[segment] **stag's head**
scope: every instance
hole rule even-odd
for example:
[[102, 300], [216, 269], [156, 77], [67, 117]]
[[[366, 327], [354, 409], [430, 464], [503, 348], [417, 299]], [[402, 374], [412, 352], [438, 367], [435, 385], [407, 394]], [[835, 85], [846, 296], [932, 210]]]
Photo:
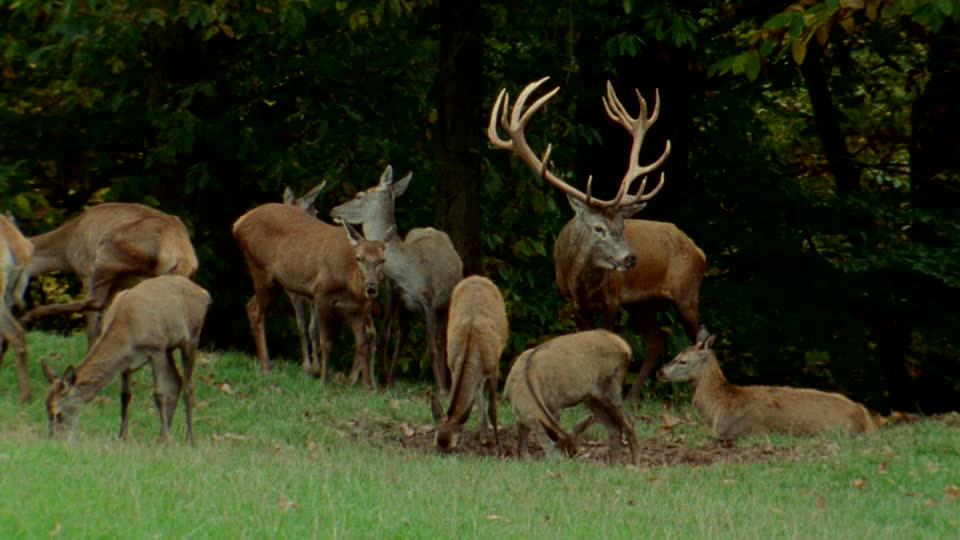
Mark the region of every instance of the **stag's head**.
[[702, 328], [696, 343], [682, 351], [658, 372], [658, 378], [670, 382], [687, 382], [699, 379], [707, 366], [711, 363], [715, 355], [712, 349], [716, 336], [707, 334]]
[[391, 227], [387, 232], [387, 238], [383, 241], [366, 240], [361, 233], [348, 223], [344, 222], [343, 226], [346, 230], [350, 242], [354, 249], [355, 259], [360, 272], [364, 294], [369, 298], [376, 298], [379, 286], [383, 278], [383, 269], [385, 261], [385, 242], [392, 240], [396, 233], [396, 227]]
[[[559, 89], [552, 89], [526, 108], [527, 99], [549, 78], [544, 78], [528, 85], [521, 92], [511, 108], [506, 89], [501, 91], [492, 109], [487, 134], [494, 146], [514, 152], [537, 174], [566, 194], [576, 214], [571, 222], [578, 245], [589, 252], [592, 264], [605, 269], [625, 271], [636, 265], [637, 259], [624, 237], [624, 220], [642, 209], [648, 200], [655, 196], [663, 186], [665, 176], [661, 173], [659, 182], [650, 191], [646, 191], [647, 175], [662, 165], [670, 153], [669, 140], [659, 158], [649, 165], [638, 164], [639, 154], [646, 132], [658, 119], [660, 102], [657, 92], [655, 109], [647, 117], [647, 103], [637, 90], [640, 111], [636, 117], [631, 117], [616, 95], [611, 83], [607, 81], [607, 92], [602, 101], [608, 116], [627, 130], [633, 139], [628, 170], [621, 181], [618, 193], [610, 200], [595, 199], [591, 194], [592, 177], [588, 178], [585, 192], [575, 188], [550, 171], [548, 167], [551, 145], [547, 146], [542, 158], [538, 157], [526, 141], [524, 130], [534, 113], [556, 94]], [[500, 127], [508, 134], [508, 139], [500, 138], [497, 126], [498, 115]], [[633, 183], [643, 176], [638, 191], [630, 194]]]
[[412, 178], [412, 171], [395, 183], [392, 166], [388, 164], [381, 176], [378, 184], [365, 190], [358, 192], [353, 199], [333, 208], [330, 215], [336, 222], [345, 222], [356, 225], [363, 224], [365, 230], [373, 240], [383, 240], [372, 235], [376, 231], [387, 231], [390, 226], [395, 224], [395, 210], [394, 201], [406, 191]]
[[81, 401], [76, 394], [76, 372], [73, 366], [68, 366], [62, 376], [58, 377], [45, 360], [41, 360], [44, 375], [51, 384], [46, 401], [46, 406], [48, 417], [48, 423], [50, 438], [58, 440], [65, 440], [72, 435], [76, 419], [78, 417]]

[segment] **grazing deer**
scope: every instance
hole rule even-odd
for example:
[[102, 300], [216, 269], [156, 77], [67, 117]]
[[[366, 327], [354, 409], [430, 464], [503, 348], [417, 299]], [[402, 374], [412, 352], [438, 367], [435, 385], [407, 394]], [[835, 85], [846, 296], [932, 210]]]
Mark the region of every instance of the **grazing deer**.
[[[578, 329], [592, 328], [594, 316], [601, 315], [604, 328], [614, 330], [621, 304], [627, 309], [637, 332], [644, 336], [646, 353], [644, 362], [628, 393], [628, 399], [637, 399], [642, 384], [665, 349], [664, 336], [656, 321], [656, 313], [673, 304], [690, 339], [694, 341], [699, 322], [699, 290], [706, 264], [704, 253], [674, 224], [646, 220], [626, 219], [642, 209], [660, 190], [665, 182], [663, 172], [657, 185], [646, 193], [647, 174], [661, 166], [671, 152], [669, 140], [661, 156], [649, 165], [641, 166], [637, 160], [646, 132], [657, 121], [660, 104], [659, 93], [652, 113], [648, 118], [646, 102], [637, 90], [641, 110], [636, 118], [630, 116], [617, 97], [609, 80], [603, 104], [609, 117], [624, 127], [633, 137], [629, 166], [616, 195], [610, 200], [595, 199], [591, 194], [592, 177], [588, 178], [586, 193], [574, 188], [548, 169], [550, 145], [540, 160], [525, 139], [524, 129], [531, 118], [559, 89], [555, 89], [541, 97], [524, 111], [526, 101], [548, 78], [529, 84], [520, 94], [511, 112], [505, 88], [494, 103], [488, 127], [488, 137], [495, 146], [509, 150], [552, 185], [566, 194], [575, 214], [563, 227], [554, 246], [555, 277], [562, 296], [570, 300], [574, 308]], [[510, 140], [500, 138], [496, 127], [497, 115]], [[644, 176], [636, 193], [629, 194], [631, 187], [639, 176]]]
[[[431, 395], [431, 410], [437, 426], [435, 443], [439, 451], [450, 452], [456, 448], [460, 430], [469, 418], [475, 401], [482, 388], [486, 388], [488, 412], [492, 426], [498, 456], [502, 455], [497, 416], [497, 389], [500, 357], [506, 344], [509, 328], [504, 300], [497, 286], [487, 278], [479, 276], [470, 276], [460, 282], [454, 289], [451, 300], [446, 343], [447, 350], [446, 361], [452, 377], [451, 398], [446, 415], [442, 413], [440, 402], [435, 395]], [[483, 440], [487, 440], [487, 422], [481, 406], [481, 417], [480, 422]]]
[[15, 359], [21, 401], [25, 402], [30, 399], [29, 377], [27, 367], [26, 333], [13, 314], [13, 307], [23, 308], [23, 295], [30, 278], [28, 267], [34, 248], [32, 244], [6, 216], [0, 215], [0, 368], [9, 345], [12, 349]]
[[[400, 350], [405, 342], [408, 324], [407, 312], [422, 311], [425, 319], [427, 348], [437, 389], [445, 394], [450, 385], [444, 359], [445, 324], [452, 290], [463, 277], [463, 264], [448, 235], [431, 227], [412, 229], [403, 240], [397, 237], [387, 243], [384, 271], [391, 284], [381, 339], [381, 347], [384, 355], [381, 382], [385, 388], [392, 384]], [[353, 199], [332, 209], [331, 217], [354, 224], [362, 224], [365, 236], [372, 239], [382, 239], [391, 227], [396, 228], [394, 200], [405, 192], [412, 178], [412, 172], [394, 184], [392, 167], [388, 165], [376, 186], [357, 193]], [[389, 361], [388, 345], [395, 319], [398, 324], [398, 335], [392, 357]]]
[[[335, 226], [316, 219], [287, 204], [269, 203], [257, 207], [240, 217], [233, 225], [233, 233], [243, 254], [253, 281], [255, 293], [247, 305], [247, 312], [261, 368], [265, 372], [271, 367], [267, 346], [264, 325], [267, 309], [280, 288], [311, 299], [321, 350], [321, 366], [317, 367], [315, 359], [302, 368], [328, 383], [330, 353], [332, 349], [331, 318], [337, 314], [346, 321], [353, 332], [356, 343], [355, 359], [350, 379], [353, 384], [362, 373], [366, 385], [372, 389], [372, 358], [375, 351], [375, 333], [371, 314], [372, 304], [377, 295], [384, 264], [384, 242], [367, 240], [349, 225]], [[387, 241], [396, 233], [388, 230]]]
[[810, 435], [837, 428], [848, 433], [868, 433], [876, 429], [871, 417], [864, 407], [840, 394], [811, 389], [780, 386], [740, 386], [729, 383], [720, 369], [713, 346], [716, 337], [703, 331], [698, 337], [697, 342], [680, 353], [658, 372], [662, 380], [674, 382], [690, 382], [694, 390], [693, 403], [699, 414], [709, 426], [713, 436], [722, 439], [735, 439], [743, 436], [776, 433], [796, 435]]
[[[311, 299], [307, 296], [300, 295], [289, 291], [285, 291], [294, 310], [301, 345], [302, 365], [310, 365], [312, 359], [314, 366], [318, 361], [319, 337], [317, 333], [316, 320], [310, 312], [311, 306]], [[285, 188], [283, 199], [284, 203], [295, 207], [310, 216], [316, 218], [317, 212], [314, 202], [316, 198], [325, 187], [325, 181], [313, 188], [298, 199], [290, 188]]]
[[[84, 360], [78, 367], [69, 366], [59, 378], [46, 362], [42, 361], [44, 375], [51, 384], [46, 403], [51, 438], [64, 439], [72, 434], [81, 407], [87, 403], [118, 374], [122, 375], [121, 396], [121, 422], [119, 438], [125, 440], [128, 434], [128, 408], [132, 395], [132, 377], [134, 372], [149, 363], [153, 369], [154, 398], [160, 421], [159, 443], [170, 442], [170, 428], [182, 387], [184, 394], [186, 425], [186, 442], [193, 447], [192, 418], [194, 403], [193, 372], [200, 334], [211, 299], [207, 291], [183, 276], [165, 275], [143, 281], [131, 288], [118, 293], [104, 315], [103, 331], [90, 348]], [[182, 379], [173, 358], [173, 351], [179, 349], [183, 373]]]
[[43, 316], [87, 311], [87, 344], [92, 344], [98, 334], [99, 312], [107, 306], [115, 293], [145, 278], [168, 274], [192, 277], [197, 270], [198, 261], [187, 230], [180, 219], [156, 209], [135, 203], [102, 203], [89, 208], [76, 217], [50, 232], [30, 237], [35, 249], [28, 271], [33, 276], [58, 271], [69, 271], [77, 274], [83, 284], [84, 298], [74, 302], [41, 306], [30, 311], [23, 318], [24, 323]]
[[[637, 464], [639, 459], [639, 447], [633, 424], [624, 408], [621, 395], [623, 381], [628, 370], [631, 357], [631, 348], [622, 338], [607, 330], [590, 330], [557, 337], [522, 353], [511, 368], [504, 387], [504, 395], [513, 407], [518, 425], [518, 456], [526, 453], [528, 436], [531, 430], [539, 435], [542, 431], [563, 451], [572, 457], [578, 452], [576, 436], [596, 419], [604, 425], [608, 433], [609, 459], [614, 463], [618, 461], [622, 434], [626, 434], [633, 464]], [[594, 414], [575, 426], [573, 434], [566, 432], [559, 423], [560, 409], [572, 407], [581, 403]], [[545, 450], [551, 447], [544, 441], [540, 444]]]

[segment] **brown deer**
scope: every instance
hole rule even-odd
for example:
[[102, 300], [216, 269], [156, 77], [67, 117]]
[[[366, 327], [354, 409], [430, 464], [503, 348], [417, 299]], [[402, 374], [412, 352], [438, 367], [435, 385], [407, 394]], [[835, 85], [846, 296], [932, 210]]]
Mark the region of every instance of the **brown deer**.
[[[62, 439], [71, 436], [81, 407], [87, 403], [118, 374], [122, 375], [121, 392], [121, 422], [119, 438], [125, 440], [128, 434], [128, 408], [132, 395], [132, 377], [134, 372], [149, 363], [153, 371], [154, 398], [160, 421], [159, 443], [170, 442], [170, 429], [180, 393], [183, 388], [186, 420], [186, 442], [193, 446], [192, 418], [194, 403], [193, 372], [200, 334], [211, 299], [207, 291], [183, 276], [165, 275], [143, 281], [131, 288], [118, 293], [104, 315], [103, 331], [90, 348], [84, 360], [78, 367], [68, 366], [60, 377], [42, 360], [44, 374], [51, 384], [46, 403], [51, 438]], [[183, 372], [182, 378], [173, 359], [173, 350], [179, 350]]]
[[[311, 359], [315, 365], [318, 359], [319, 339], [317, 332], [316, 320], [311, 313], [311, 299], [307, 296], [300, 295], [289, 291], [285, 291], [294, 310], [301, 344], [302, 365], [310, 365]], [[295, 193], [288, 187], [284, 189], [283, 202], [299, 209], [311, 217], [317, 218], [317, 210], [314, 204], [315, 199], [322, 191], [326, 184], [325, 180], [297, 199]]]
[[[243, 254], [253, 281], [255, 293], [247, 305], [247, 312], [261, 368], [265, 372], [271, 367], [265, 334], [264, 323], [268, 306], [275, 298], [280, 288], [311, 299], [321, 350], [321, 366], [317, 366], [315, 358], [302, 369], [329, 382], [329, 360], [332, 347], [331, 319], [336, 314], [345, 320], [353, 332], [356, 342], [355, 361], [349, 378], [353, 384], [362, 373], [365, 385], [372, 388], [372, 358], [375, 351], [375, 334], [371, 312], [373, 302], [377, 295], [384, 264], [384, 242], [367, 240], [349, 225], [335, 226], [316, 219], [287, 204], [269, 203], [257, 207], [240, 217], [233, 225], [233, 233]], [[387, 241], [396, 233], [388, 230]]]
[[658, 372], [660, 379], [673, 382], [690, 382], [694, 390], [693, 403], [699, 414], [710, 428], [712, 435], [720, 439], [735, 439], [743, 436], [776, 433], [796, 435], [809, 435], [835, 429], [851, 433], [871, 433], [875, 427], [870, 415], [864, 407], [840, 394], [811, 389], [780, 386], [740, 386], [729, 383], [721, 372], [713, 347], [715, 336], [702, 331], [697, 342], [680, 353]]
[[34, 248], [30, 241], [23, 235], [12, 221], [5, 216], [0, 215], [0, 368], [9, 345], [12, 349], [15, 359], [21, 401], [25, 402], [30, 399], [30, 389], [27, 363], [26, 335], [24, 330], [13, 314], [14, 307], [23, 309], [23, 295], [30, 278], [28, 267]]
[[[509, 329], [504, 300], [497, 286], [487, 278], [479, 276], [470, 276], [460, 282], [454, 289], [451, 300], [446, 343], [447, 350], [446, 359], [452, 377], [451, 398], [446, 414], [442, 413], [440, 402], [435, 395], [431, 395], [431, 410], [437, 426], [435, 443], [439, 451], [450, 452], [457, 447], [460, 431], [469, 418], [475, 401], [482, 388], [486, 388], [488, 413], [492, 425], [497, 454], [502, 455], [497, 416], [497, 390], [499, 371], [499, 360], [508, 339]], [[480, 424], [483, 440], [487, 441], [487, 422], [481, 406]]]
[[[563, 451], [572, 457], [578, 453], [576, 436], [596, 419], [604, 425], [608, 433], [609, 459], [614, 463], [618, 461], [622, 434], [626, 434], [633, 464], [637, 464], [639, 459], [639, 447], [632, 421], [624, 408], [621, 396], [623, 381], [628, 370], [631, 357], [631, 348], [622, 338], [607, 330], [590, 330], [557, 337], [522, 353], [511, 368], [504, 387], [504, 395], [511, 404], [517, 419], [518, 431], [518, 456], [527, 453], [527, 439], [531, 431], [537, 434], [545, 451], [552, 447], [539, 436], [542, 431]], [[559, 423], [559, 411], [582, 403], [592, 412], [592, 416], [578, 423], [572, 434], [564, 430]]]
[[136, 203], [103, 203], [91, 207], [61, 226], [49, 232], [29, 237], [35, 248], [28, 270], [32, 276], [58, 271], [68, 271], [77, 274], [83, 284], [84, 298], [78, 301], [36, 307], [23, 317], [24, 323], [43, 316], [87, 311], [87, 344], [92, 344], [98, 333], [99, 311], [106, 307], [116, 292], [149, 277], [170, 274], [192, 277], [197, 270], [198, 261], [187, 230], [180, 219], [156, 209]]
[[[592, 176], [587, 179], [586, 193], [574, 188], [548, 169], [550, 145], [540, 160], [525, 139], [524, 129], [531, 118], [559, 89], [555, 89], [541, 97], [525, 110], [526, 101], [548, 78], [544, 78], [528, 85], [519, 95], [511, 113], [506, 89], [502, 90], [493, 107], [488, 128], [488, 137], [495, 146], [509, 150], [552, 185], [566, 194], [575, 214], [560, 231], [554, 247], [555, 276], [561, 295], [571, 300], [579, 330], [590, 328], [596, 315], [600, 315], [605, 328], [614, 330], [621, 304], [627, 309], [635, 328], [645, 339], [645, 360], [628, 393], [629, 400], [637, 398], [642, 385], [665, 349], [663, 333], [656, 321], [656, 313], [674, 304], [690, 340], [694, 340], [699, 322], [699, 289], [706, 266], [705, 256], [692, 240], [673, 224], [628, 218], [640, 210], [664, 185], [664, 174], [649, 192], [645, 191], [648, 174], [661, 166], [670, 153], [670, 143], [653, 163], [643, 166], [638, 163], [639, 152], [648, 129], [658, 119], [660, 102], [658, 93], [653, 113], [648, 117], [646, 102], [637, 90], [640, 109], [637, 117], [631, 117], [617, 97], [609, 80], [603, 104], [609, 117], [624, 127], [633, 137], [629, 166], [616, 195], [610, 200], [595, 199], [591, 193]], [[510, 139], [502, 139], [497, 130], [497, 116]], [[636, 193], [630, 194], [631, 187], [639, 176], [644, 176]]]
[[[397, 237], [387, 243], [384, 272], [389, 279], [387, 306], [381, 337], [381, 349], [383, 353], [381, 384], [387, 389], [392, 383], [400, 351], [406, 339], [409, 312], [421, 311], [425, 316], [427, 350], [438, 391], [445, 394], [450, 386], [444, 359], [445, 326], [452, 290], [463, 277], [463, 264], [447, 234], [431, 227], [413, 228], [404, 239]], [[393, 182], [393, 168], [388, 164], [377, 185], [357, 193], [353, 199], [332, 209], [330, 217], [354, 224], [363, 224], [364, 236], [374, 239], [383, 239], [388, 229], [396, 227], [395, 212], [395, 199], [405, 192], [412, 178], [412, 172], [397, 182]], [[395, 320], [398, 325], [398, 333], [395, 347], [390, 358], [388, 346]]]

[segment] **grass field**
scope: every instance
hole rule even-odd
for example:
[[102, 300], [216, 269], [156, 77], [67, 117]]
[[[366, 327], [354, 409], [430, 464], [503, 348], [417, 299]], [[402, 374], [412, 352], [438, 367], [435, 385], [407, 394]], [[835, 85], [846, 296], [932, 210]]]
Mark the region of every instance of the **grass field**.
[[[476, 413], [466, 425], [467, 449], [446, 457], [431, 451], [430, 415], [425, 385], [401, 385], [387, 394], [375, 394], [337, 382], [326, 387], [300, 373], [294, 362], [279, 362], [276, 371], [262, 376], [249, 355], [227, 352], [203, 352], [197, 371], [196, 449], [184, 446], [182, 403], [174, 422], [174, 445], [157, 446], [158, 420], [153, 406], [150, 368], [139, 371], [134, 391], [130, 441], [119, 443], [119, 383], [115, 381], [84, 409], [71, 444], [48, 441], [43, 399], [46, 391], [38, 359], [51, 354], [58, 370], [83, 358], [85, 339], [34, 333], [29, 336], [33, 400], [24, 406], [17, 401], [15, 369], [9, 356], [0, 372], [0, 538], [713, 538], [956, 538], [960, 527], [960, 421], [955, 414], [888, 425], [871, 437], [757, 438], [731, 445], [712, 442], [682, 397], [676, 406], [652, 402], [632, 411], [644, 453], [642, 467], [604, 464], [604, 433], [596, 426], [588, 432], [578, 459], [538, 455], [535, 459], [497, 459], [477, 443]], [[501, 424], [506, 445], [512, 452], [516, 436], [508, 404], [501, 404]], [[569, 426], [581, 413], [567, 412], [563, 422]]]

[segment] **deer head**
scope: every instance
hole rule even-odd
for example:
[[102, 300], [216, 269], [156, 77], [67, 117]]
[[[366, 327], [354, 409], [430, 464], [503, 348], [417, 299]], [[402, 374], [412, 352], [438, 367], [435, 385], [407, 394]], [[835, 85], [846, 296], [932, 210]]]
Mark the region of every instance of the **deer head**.
[[49, 434], [52, 439], [65, 440], [72, 434], [74, 425], [82, 402], [76, 395], [76, 371], [72, 365], [67, 367], [63, 375], [59, 378], [47, 363], [45, 359], [40, 359], [44, 375], [51, 384], [46, 401], [46, 406], [48, 417]]
[[344, 221], [343, 226], [346, 230], [351, 244], [354, 248], [356, 260], [362, 281], [364, 294], [369, 298], [376, 298], [380, 283], [383, 277], [383, 268], [385, 260], [385, 242], [392, 240], [396, 233], [396, 226], [391, 227], [387, 232], [387, 236], [383, 242], [365, 239], [355, 228]]
[[702, 375], [704, 369], [711, 361], [715, 362], [715, 354], [712, 349], [716, 336], [705, 333], [705, 328], [701, 328], [698, 334], [698, 341], [681, 352], [658, 372], [658, 377], [664, 381], [675, 382], [688, 382], [696, 379]]
[[[617, 194], [610, 200], [595, 199], [591, 194], [592, 176], [588, 178], [585, 192], [578, 190], [550, 171], [548, 167], [551, 145], [547, 146], [542, 158], [538, 157], [526, 141], [524, 131], [533, 114], [558, 92], [558, 87], [542, 96], [525, 110], [527, 100], [549, 77], [545, 77], [526, 86], [519, 95], [511, 110], [506, 89], [502, 90], [492, 108], [487, 132], [489, 140], [497, 147], [513, 152], [537, 174], [566, 195], [575, 213], [572, 223], [578, 242], [588, 253], [591, 265], [605, 269], [625, 271], [636, 265], [637, 258], [623, 236], [624, 220], [642, 209], [662, 188], [665, 176], [661, 173], [659, 182], [650, 191], [646, 191], [647, 175], [661, 166], [671, 152], [669, 140], [660, 157], [649, 165], [639, 165], [638, 158], [645, 134], [658, 118], [660, 101], [658, 92], [653, 112], [647, 117], [647, 103], [637, 90], [640, 109], [637, 117], [631, 117], [616, 95], [611, 83], [607, 82], [607, 92], [602, 101], [608, 116], [627, 130], [633, 139], [628, 169], [621, 181]], [[634, 182], [643, 175], [639, 189], [633, 194], [629, 194]], [[500, 138], [497, 127], [498, 115], [500, 125], [509, 139]]]
[[394, 201], [406, 191], [412, 178], [412, 171], [395, 183], [392, 166], [387, 165], [377, 185], [357, 193], [353, 199], [333, 208], [330, 213], [334, 221], [355, 224], [363, 224], [365, 235], [372, 240], [383, 240], [377, 237], [377, 232], [388, 230], [390, 226], [395, 225], [395, 210]]

